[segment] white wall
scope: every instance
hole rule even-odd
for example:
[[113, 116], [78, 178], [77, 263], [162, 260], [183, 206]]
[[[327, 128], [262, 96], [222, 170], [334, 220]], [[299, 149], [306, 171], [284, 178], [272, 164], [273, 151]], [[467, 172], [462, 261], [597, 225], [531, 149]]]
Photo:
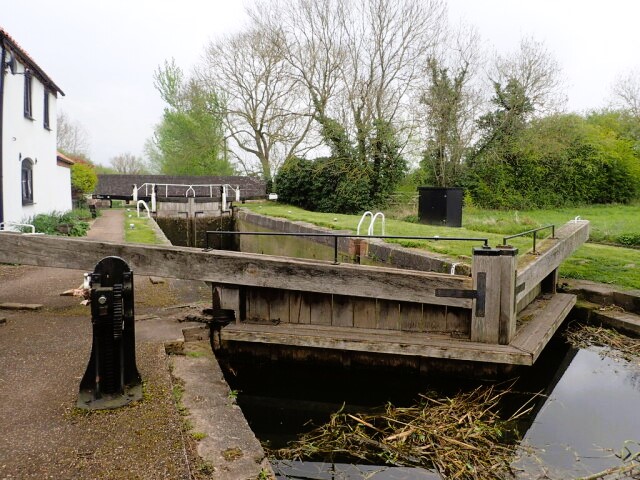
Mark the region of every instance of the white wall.
[[[32, 79], [32, 120], [24, 117], [24, 75], [7, 73], [4, 78], [3, 159], [3, 181], [4, 221], [9, 222], [19, 222], [35, 214], [69, 210], [72, 208], [70, 178], [70, 169], [57, 165], [56, 152], [56, 125], [57, 111], [55, 94], [49, 93], [49, 120], [50, 130], [45, 129], [43, 124], [44, 110], [44, 86], [34, 75]], [[21, 175], [21, 160], [25, 158], [30, 158], [34, 161], [33, 172], [33, 205], [22, 205]], [[17, 69], [19, 73], [24, 71], [24, 66], [19, 63]]]

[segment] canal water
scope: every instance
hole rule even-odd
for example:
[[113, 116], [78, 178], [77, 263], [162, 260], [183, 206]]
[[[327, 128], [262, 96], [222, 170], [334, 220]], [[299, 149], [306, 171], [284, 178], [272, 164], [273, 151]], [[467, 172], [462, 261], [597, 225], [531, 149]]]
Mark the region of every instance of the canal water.
[[[575, 349], [569, 346], [560, 331], [549, 344], [534, 367], [521, 371], [512, 389], [515, 393], [502, 405], [507, 415], [536, 393], [533, 411], [519, 423], [521, 446], [513, 467], [519, 478], [569, 479], [588, 475], [621, 465], [620, 454], [637, 452], [640, 448], [640, 359], [634, 363], [606, 356], [602, 348]], [[434, 392], [440, 397], [478, 387], [478, 382], [450, 378], [426, 377], [395, 371], [370, 373], [331, 368], [262, 363], [236, 364], [230, 358], [225, 373], [231, 388], [238, 392], [238, 402], [258, 438], [274, 448], [281, 447], [301, 433], [327, 421], [332, 413], [342, 408], [347, 412], [367, 412], [388, 402], [398, 406], [411, 406], [423, 392]], [[375, 479], [379, 480], [440, 478], [434, 473], [423, 469], [362, 465], [345, 460], [338, 463], [324, 463], [320, 460], [303, 462], [278, 461], [273, 464], [280, 479]]]

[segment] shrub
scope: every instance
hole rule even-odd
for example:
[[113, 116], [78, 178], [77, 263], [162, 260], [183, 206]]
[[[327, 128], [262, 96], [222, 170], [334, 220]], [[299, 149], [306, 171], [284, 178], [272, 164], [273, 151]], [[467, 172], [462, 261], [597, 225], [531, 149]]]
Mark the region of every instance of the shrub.
[[[90, 218], [90, 214], [88, 210], [73, 210], [66, 212], [58, 212], [54, 211], [46, 214], [38, 214], [23, 221], [22, 223], [30, 224], [34, 225], [36, 232], [51, 235], [64, 235], [78, 237], [86, 235], [89, 225], [84, 219]], [[22, 227], [22, 232], [30, 232], [30, 228]]]
[[616, 242], [622, 245], [629, 246], [640, 246], [640, 233], [627, 233], [619, 235], [616, 239]]
[[371, 200], [369, 178], [361, 169], [349, 168], [336, 159], [332, 158], [320, 158], [313, 160], [298, 158], [290, 158], [285, 162], [277, 176], [275, 184], [280, 201], [299, 206], [308, 210], [323, 212], [350, 213], [356, 213], [371, 207]]
[[638, 163], [638, 157], [631, 142], [603, 126], [589, 123], [578, 115], [555, 115], [536, 120], [512, 137], [509, 143], [486, 149], [468, 162], [464, 180], [464, 185], [472, 195], [474, 204], [485, 208], [516, 209], [549, 208], [581, 204], [627, 203], [638, 193], [638, 182], [632, 167]]
[[76, 163], [71, 168], [71, 178], [72, 190], [77, 194], [85, 194], [93, 192], [97, 184], [98, 179], [94, 168], [89, 165], [81, 163]]

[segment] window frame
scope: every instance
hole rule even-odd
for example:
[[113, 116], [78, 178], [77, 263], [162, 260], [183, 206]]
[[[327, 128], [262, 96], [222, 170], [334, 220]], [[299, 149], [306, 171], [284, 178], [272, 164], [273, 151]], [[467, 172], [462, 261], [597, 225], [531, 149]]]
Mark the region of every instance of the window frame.
[[50, 93], [45, 87], [44, 94], [43, 119], [43, 127], [47, 130], [51, 130], [50, 123]]
[[34, 162], [29, 158], [24, 158], [21, 163], [21, 183], [22, 205], [30, 205], [34, 204], [33, 187], [33, 172]]
[[33, 120], [32, 97], [32, 76], [29, 71], [25, 71], [24, 78], [25, 78], [24, 85], [24, 117]]

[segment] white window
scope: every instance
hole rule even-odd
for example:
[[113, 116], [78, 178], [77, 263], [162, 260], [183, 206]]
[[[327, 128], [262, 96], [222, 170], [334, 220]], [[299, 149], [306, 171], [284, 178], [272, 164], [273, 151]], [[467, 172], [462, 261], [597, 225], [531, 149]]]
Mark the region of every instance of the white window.
[[22, 162], [21, 174], [22, 190], [22, 205], [28, 205], [33, 204], [33, 163], [31, 159], [25, 158]]

